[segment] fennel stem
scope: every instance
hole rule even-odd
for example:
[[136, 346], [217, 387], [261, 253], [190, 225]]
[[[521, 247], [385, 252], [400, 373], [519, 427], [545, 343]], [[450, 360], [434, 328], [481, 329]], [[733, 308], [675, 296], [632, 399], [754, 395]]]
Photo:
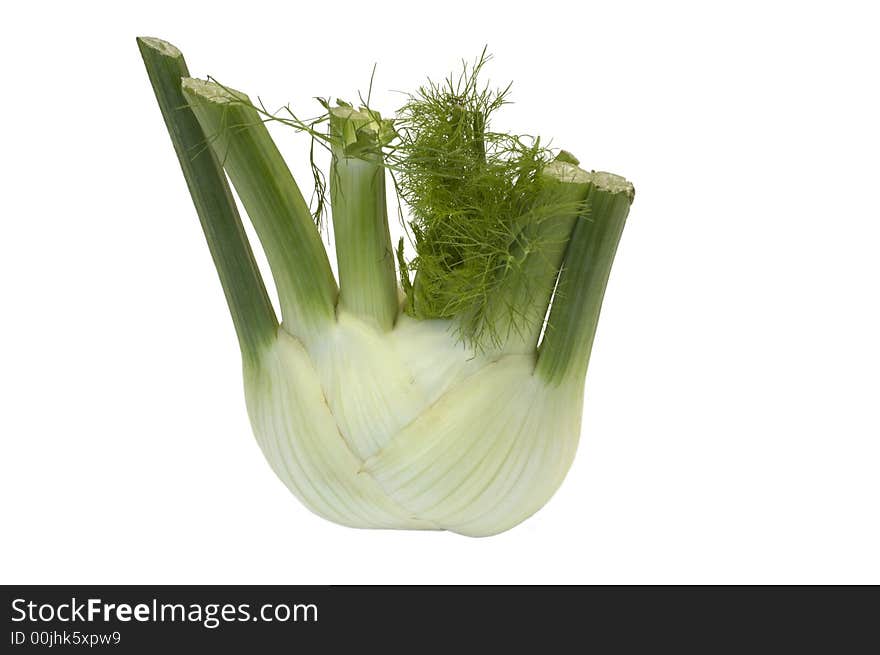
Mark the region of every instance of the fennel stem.
[[167, 42], [149, 37], [138, 37], [137, 43], [198, 215], [229, 306], [245, 366], [256, 366], [262, 349], [274, 339], [278, 323], [257, 266], [226, 178], [215, 154], [205, 146], [207, 139], [193, 112], [187, 106], [181, 91], [181, 79], [190, 75], [180, 50]]
[[374, 114], [343, 106], [329, 109], [331, 135], [333, 139], [330, 184], [331, 204], [340, 283], [339, 306], [364, 320], [375, 323], [382, 331], [392, 330], [396, 319], [399, 305], [393, 253], [387, 216], [386, 200], [385, 167], [379, 147], [373, 152], [348, 156], [344, 149], [356, 140], [358, 133], [368, 136], [379, 129]]
[[335, 305], [338, 291], [327, 256], [307, 205], [288, 168], [259, 115], [245, 95], [214, 83], [186, 77], [182, 83], [183, 94], [209, 139], [210, 146], [222, 163], [254, 226], [266, 254], [277, 287], [284, 328], [307, 343], [335, 320]]
[[540, 347], [536, 373], [549, 383], [558, 385], [582, 383], [586, 373], [604, 294], [617, 248], [634, 195], [633, 186], [619, 175], [595, 172], [590, 174], [592, 181], [587, 196], [589, 207], [589, 218], [581, 218], [576, 223], [569, 241], [549, 317], [546, 331]]
[[[508, 321], [506, 340], [501, 346], [505, 353], [531, 353], [535, 352], [553, 294], [565, 251], [576, 221], [586, 210], [585, 200], [589, 189], [589, 173], [566, 161], [553, 161], [542, 172], [543, 187], [539, 193], [535, 205], [536, 219], [527, 221], [512, 255], [523, 259], [519, 274], [505, 278], [489, 319], [497, 322]], [[515, 308], [515, 316], [510, 318], [510, 308]], [[524, 251], [521, 243], [527, 244]]]

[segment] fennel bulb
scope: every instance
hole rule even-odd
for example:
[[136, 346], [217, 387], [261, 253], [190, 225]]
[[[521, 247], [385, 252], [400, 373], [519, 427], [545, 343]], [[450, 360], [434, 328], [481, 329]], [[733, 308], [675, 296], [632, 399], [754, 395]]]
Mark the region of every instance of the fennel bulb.
[[[444, 529], [471, 536], [493, 535], [513, 527], [541, 508], [561, 484], [575, 455], [580, 429], [585, 373], [607, 279], [633, 195], [633, 186], [617, 175], [582, 170], [570, 152], [550, 153], [536, 141], [490, 131], [488, 117], [505, 102], [507, 90], [494, 92], [476, 84], [485, 57], [445, 85], [429, 84], [412, 95], [393, 121], [370, 108], [324, 102], [325, 114], [307, 123], [295, 115], [269, 116], [242, 94], [219, 84], [190, 78], [180, 51], [159, 39], [140, 38], [138, 44], [188, 184], [227, 298], [242, 350], [247, 410], [259, 445], [275, 473], [309, 509], [330, 521], [359, 528]], [[325, 178], [316, 172], [320, 208], [314, 218], [265, 127], [264, 120], [277, 120], [309, 133], [332, 153], [329, 190], [340, 278], [337, 286], [313, 218], [320, 220]], [[414, 218], [408, 228], [418, 254], [406, 262], [401, 241], [397, 249], [398, 284], [385, 204], [388, 171]], [[270, 304], [225, 177], [224, 168], [252, 220], [273, 272], [282, 313], [280, 324]]]

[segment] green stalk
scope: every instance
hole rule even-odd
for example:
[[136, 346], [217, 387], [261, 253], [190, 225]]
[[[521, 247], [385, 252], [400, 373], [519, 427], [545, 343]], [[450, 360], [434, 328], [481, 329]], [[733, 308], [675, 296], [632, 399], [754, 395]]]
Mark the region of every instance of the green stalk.
[[161, 112], [168, 130], [197, 212], [229, 306], [245, 365], [254, 366], [258, 363], [262, 349], [274, 339], [278, 324], [249, 244], [234, 200], [221, 167], [214, 153], [204, 147], [206, 137], [193, 113], [187, 106], [181, 91], [181, 79], [190, 75], [181, 52], [171, 44], [154, 38], [140, 37], [137, 42]]
[[305, 340], [322, 331], [335, 319], [336, 285], [326, 254], [306, 203], [289, 170], [256, 110], [245, 95], [211, 82], [188, 78], [182, 81], [183, 94], [209, 139], [211, 147], [221, 161], [250, 217], [266, 253], [278, 291], [284, 326], [289, 332]]
[[[512, 326], [521, 325], [520, 329], [508, 329], [507, 340], [503, 347], [504, 352], [535, 352], [568, 242], [579, 214], [583, 213], [583, 207], [589, 188], [590, 174], [565, 159], [558, 159], [547, 166], [542, 172], [544, 186], [536, 202], [536, 210], [541, 217], [525, 227], [523, 239], [530, 251], [524, 252], [518, 247], [515, 256], [521, 256], [523, 261], [520, 273], [512, 278], [508, 289], [503, 290], [496, 306], [502, 321], [507, 313]], [[517, 309], [511, 318], [510, 307]]]
[[[381, 119], [374, 113], [343, 106], [330, 109], [330, 127], [333, 138], [330, 186], [332, 213], [340, 283], [339, 306], [365, 320], [372, 321], [385, 331], [393, 329], [398, 309], [398, 294], [386, 204], [385, 170], [381, 154], [377, 148]], [[346, 149], [363, 144], [367, 149], [349, 157]]]
[[536, 372], [549, 383], [557, 384], [582, 382], [586, 373], [604, 294], [613, 261], [634, 194], [633, 186], [622, 177], [606, 173], [591, 173], [592, 182], [587, 197], [590, 210], [589, 217], [577, 221], [567, 248], [544, 338], [540, 346]]

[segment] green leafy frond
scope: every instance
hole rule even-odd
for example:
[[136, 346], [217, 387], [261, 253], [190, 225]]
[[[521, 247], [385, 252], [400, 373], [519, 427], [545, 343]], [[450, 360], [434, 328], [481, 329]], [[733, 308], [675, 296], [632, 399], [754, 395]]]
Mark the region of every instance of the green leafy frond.
[[456, 318], [461, 339], [476, 346], [498, 345], [543, 318], [532, 296], [546, 294], [550, 290], [530, 288], [525, 262], [546, 248], [540, 223], [563, 212], [578, 212], [582, 204], [557, 193], [541, 174], [553, 156], [539, 139], [491, 131], [492, 115], [508, 102], [510, 86], [497, 89], [480, 83], [480, 73], [489, 59], [485, 51], [472, 65], [463, 64], [461, 72], [440, 83], [430, 81], [407, 99], [395, 124], [399, 138], [392, 164], [401, 194], [412, 213], [411, 229], [417, 255], [409, 265], [416, 273], [408, 305], [412, 314], [421, 318]]

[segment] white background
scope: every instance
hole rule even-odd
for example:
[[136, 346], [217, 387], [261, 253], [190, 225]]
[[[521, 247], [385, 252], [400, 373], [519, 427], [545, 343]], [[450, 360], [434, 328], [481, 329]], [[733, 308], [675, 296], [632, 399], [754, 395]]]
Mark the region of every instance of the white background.
[[[880, 236], [877, 20], [863, 3], [753, 3], [511, 2], [231, 3], [214, 2], [14, 3], [3, 10], [0, 45], [2, 92], [0, 303], [0, 583], [45, 583], [880, 583], [880, 421], [877, 414], [880, 385]], [[392, 108], [428, 74], [440, 77], [487, 44], [496, 58], [487, 70], [495, 82], [515, 81], [513, 100], [497, 127], [551, 136], [590, 167], [620, 172], [635, 182], [637, 196], [609, 285], [588, 379], [583, 437], [575, 464], [560, 491], [538, 515], [505, 535], [478, 540], [442, 533], [358, 531], [330, 524], [307, 512], [271, 473], [253, 439], [245, 412], [235, 336], [200, 228], [134, 43], [137, 34], [165, 37], [183, 50], [194, 75], [212, 75], [275, 106], [290, 102], [309, 111], [312, 95], [354, 96], [378, 62], [373, 105]], [[308, 196], [305, 142], [282, 128], [272, 130]]]

